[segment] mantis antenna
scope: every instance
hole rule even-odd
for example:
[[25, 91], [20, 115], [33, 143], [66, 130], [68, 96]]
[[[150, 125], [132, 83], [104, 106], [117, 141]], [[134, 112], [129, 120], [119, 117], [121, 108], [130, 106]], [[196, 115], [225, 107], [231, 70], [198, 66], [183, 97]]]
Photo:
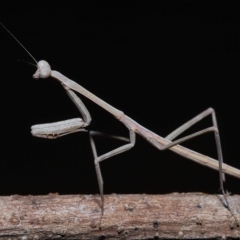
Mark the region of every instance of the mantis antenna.
[[0, 21], [0, 23], [5, 30], [16, 40], [19, 44], [29, 55], [36, 63], [37, 65], [38, 63], [34, 57], [32, 55], [17, 38], [4, 26], [6, 25], [3, 25]]
[[25, 63], [31, 65], [35, 67], [37, 67], [37, 65], [23, 60], [19, 59], [17, 59], [17, 61]]

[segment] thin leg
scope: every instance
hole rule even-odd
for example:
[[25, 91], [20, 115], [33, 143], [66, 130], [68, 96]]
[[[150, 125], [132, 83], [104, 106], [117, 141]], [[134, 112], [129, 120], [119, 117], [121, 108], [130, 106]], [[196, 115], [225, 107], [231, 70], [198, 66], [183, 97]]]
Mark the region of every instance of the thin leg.
[[93, 137], [98, 136], [103, 137], [107, 137], [115, 139], [120, 140], [127, 142], [131, 141], [129, 140], [130, 139], [125, 137], [113, 135], [100, 132], [96, 131], [91, 131], [89, 132], [92, 138]]
[[204, 118], [208, 116], [213, 112], [215, 111], [211, 108], [208, 108], [208, 109], [199, 114], [187, 122], [176, 129], [168, 135], [165, 138], [165, 139], [172, 140], [176, 138], [178, 136], [183, 132], [185, 131], [195, 124], [200, 121]]
[[219, 172], [220, 186], [220, 190], [221, 190], [225, 200], [226, 205], [231, 212], [229, 205], [224, 188], [224, 186], [223, 182], [227, 181], [226, 180], [225, 175], [222, 171], [223, 158], [222, 154], [222, 150], [221, 145], [219, 132], [217, 123], [215, 111], [213, 109], [212, 116], [213, 125], [216, 127], [217, 131], [215, 131], [215, 138], [217, 147], [217, 151], [219, 162]]
[[[198, 115], [178, 128], [167, 136], [166, 139], [171, 140], [172, 140], [196, 123], [211, 114], [212, 116], [213, 128], [215, 129], [211, 130], [214, 132], [216, 145], [219, 163], [219, 171], [220, 189], [222, 192], [224, 196], [226, 203], [227, 206], [229, 206], [227, 201], [223, 183], [224, 182], [226, 181], [225, 176], [225, 175], [222, 171], [223, 158], [222, 153], [220, 138], [217, 122], [216, 116], [215, 112], [213, 108], [209, 108]], [[170, 144], [163, 147], [167, 147], [162, 150], [164, 150], [175, 145], [180, 143], [181, 142], [186, 141], [192, 138], [208, 132], [206, 128], [206, 131], [202, 131], [195, 133], [198, 135], [193, 134], [188, 136], [184, 138], [182, 138], [175, 142], [174, 141], [172, 146], [172, 144]]]
[[69, 97], [74, 103], [78, 109], [82, 116], [84, 121], [86, 124], [86, 126], [90, 124], [91, 122], [91, 118], [90, 114], [88, 110], [84, 104], [78, 96], [71, 90], [67, 87], [63, 85], [64, 89], [65, 87], [66, 92]]
[[100, 156], [97, 156], [96, 146], [95, 145], [92, 135], [106, 136], [110, 137], [114, 137], [114, 138], [126, 141], [127, 139], [122, 137], [110, 135], [102, 134], [98, 132], [90, 132], [90, 141], [94, 157], [94, 159], [96, 171], [99, 187], [101, 197], [102, 207], [102, 212], [103, 214], [104, 206], [103, 186], [103, 181], [100, 167], [99, 163], [104, 160], [121, 153], [131, 149], [135, 144], [136, 137], [135, 132], [134, 132], [130, 130], [129, 132], [130, 136], [129, 143], [111, 151]]
[[116, 139], [128, 142], [130, 141], [129, 139], [121, 136], [112, 135], [96, 131], [91, 131], [89, 132], [90, 142], [91, 146], [94, 157], [95, 160], [98, 156], [97, 157], [97, 152], [95, 144], [93, 137], [96, 136], [107, 137]]
[[[165, 139], [172, 140], [175, 138], [190, 127], [211, 114], [212, 115], [212, 119], [213, 125], [214, 126], [216, 130], [214, 131], [216, 143], [218, 158], [220, 163], [219, 167], [221, 172], [223, 160], [222, 154], [221, 145], [218, 127], [217, 123], [216, 116], [215, 112], [213, 108], [208, 108], [208, 109], [204, 111], [195, 117], [178, 128], [171, 133]], [[222, 177], [219, 178], [223, 180], [224, 182], [225, 180], [225, 175], [226, 174], [222, 173]], [[221, 187], [221, 182], [220, 185]]]
[[161, 150], [166, 150], [178, 144], [180, 144], [196, 137], [202, 135], [206, 133], [218, 131], [217, 130], [215, 127], [210, 127], [205, 129], [204, 129], [195, 133], [179, 139], [172, 142], [166, 145], [158, 147]]

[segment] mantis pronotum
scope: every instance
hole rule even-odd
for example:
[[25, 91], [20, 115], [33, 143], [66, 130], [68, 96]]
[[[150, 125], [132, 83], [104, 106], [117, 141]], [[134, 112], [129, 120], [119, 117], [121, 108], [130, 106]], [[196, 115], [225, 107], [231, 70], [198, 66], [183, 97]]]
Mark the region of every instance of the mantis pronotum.
[[[227, 208], [228, 206], [227, 199], [226, 199], [223, 185], [224, 177], [224, 173], [240, 178], [240, 170], [223, 163], [222, 153], [220, 140], [216, 117], [214, 109], [210, 108], [204, 111], [186, 123], [181, 126], [164, 138], [159, 136], [151, 131], [145, 128], [117, 109], [102, 100], [75, 82], [69, 79], [58, 72], [51, 69], [50, 65], [44, 60], [37, 62], [32, 56], [14, 36], [3, 26], [19, 43], [24, 48], [37, 64], [37, 70], [33, 77], [36, 78], [45, 78], [52, 77], [57, 80], [62, 84], [68, 95], [77, 107], [82, 115], [83, 119], [79, 118], [64, 121], [55, 123], [43, 124], [32, 126], [32, 132], [33, 136], [49, 138], [56, 138], [68, 134], [80, 131], [86, 131], [85, 128], [90, 124], [91, 120], [90, 114], [78, 96], [73, 92], [75, 91], [83, 95], [113, 115], [117, 119], [125, 125], [129, 131], [129, 139], [117, 136], [112, 137], [128, 142], [126, 144], [105, 154], [98, 156], [93, 138], [96, 135], [105, 135], [100, 133], [90, 131], [90, 141], [93, 153], [99, 187], [101, 196], [102, 206], [102, 211], [104, 206], [103, 185], [103, 181], [99, 162], [118, 154], [131, 149], [135, 144], [136, 133], [143, 137], [151, 144], [160, 150], [164, 150], [169, 149], [184, 157], [219, 171], [220, 183], [220, 187], [225, 198]], [[218, 156], [218, 161], [209, 157], [181, 146], [179, 144], [203, 134], [214, 131]], [[211, 114], [212, 118], [213, 126], [174, 141], [174, 139], [193, 125]]]

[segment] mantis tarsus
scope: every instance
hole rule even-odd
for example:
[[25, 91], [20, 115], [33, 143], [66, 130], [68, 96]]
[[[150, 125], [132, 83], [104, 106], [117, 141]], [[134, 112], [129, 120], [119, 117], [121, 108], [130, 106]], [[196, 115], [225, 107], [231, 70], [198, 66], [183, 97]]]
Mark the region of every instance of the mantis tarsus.
[[[37, 62], [33, 57], [26, 49], [13, 35], [5, 26], [1, 24], [16, 40], [27, 52], [34, 60], [37, 64], [37, 70], [33, 77], [37, 79], [51, 77], [58, 80], [63, 86], [71, 100], [73, 101], [82, 115], [83, 119], [79, 118], [64, 121], [55, 123], [43, 124], [32, 126], [32, 132], [33, 136], [49, 138], [56, 138], [68, 134], [81, 131], [86, 131], [85, 129], [91, 122], [91, 117], [87, 109], [79, 98], [74, 92], [75, 91], [83, 95], [113, 115], [117, 119], [125, 125], [129, 131], [129, 139], [118, 136], [110, 136], [127, 142], [126, 144], [98, 157], [93, 137], [97, 135], [104, 136], [105, 134], [90, 131], [90, 141], [94, 157], [96, 171], [100, 192], [102, 204], [102, 211], [104, 206], [103, 181], [100, 166], [100, 162], [113, 156], [131, 149], [135, 145], [136, 133], [143, 137], [151, 144], [160, 150], [164, 150], [169, 149], [184, 157], [219, 171], [220, 184], [220, 188], [224, 196], [227, 208], [229, 207], [224, 190], [223, 181], [226, 179], [224, 173], [240, 178], [240, 170], [223, 163], [222, 153], [219, 132], [215, 113], [214, 109], [210, 108], [204, 111], [192, 119], [181, 126], [164, 138], [159, 136], [151, 131], [145, 128], [126, 115], [121, 111], [113, 107], [96, 96], [75, 82], [69, 79], [60, 73], [51, 69], [50, 65], [44, 60]], [[209, 157], [179, 145], [182, 143], [198, 136], [210, 132], [214, 132], [218, 156], [218, 161]], [[202, 130], [174, 141], [174, 139], [193, 125], [211, 114], [212, 118], [213, 126]]]

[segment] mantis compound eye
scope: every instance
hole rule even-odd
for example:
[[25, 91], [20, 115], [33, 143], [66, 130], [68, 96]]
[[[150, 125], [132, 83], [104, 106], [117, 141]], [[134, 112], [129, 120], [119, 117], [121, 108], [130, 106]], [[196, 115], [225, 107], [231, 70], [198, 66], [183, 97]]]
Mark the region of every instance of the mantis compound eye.
[[37, 64], [37, 68], [38, 66], [37, 70], [33, 76], [33, 78], [37, 78], [35, 79], [42, 78], [48, 78], [50, 76], [51, 72], [51, 68], [49, 64], [44, 60], [39, 61]]

